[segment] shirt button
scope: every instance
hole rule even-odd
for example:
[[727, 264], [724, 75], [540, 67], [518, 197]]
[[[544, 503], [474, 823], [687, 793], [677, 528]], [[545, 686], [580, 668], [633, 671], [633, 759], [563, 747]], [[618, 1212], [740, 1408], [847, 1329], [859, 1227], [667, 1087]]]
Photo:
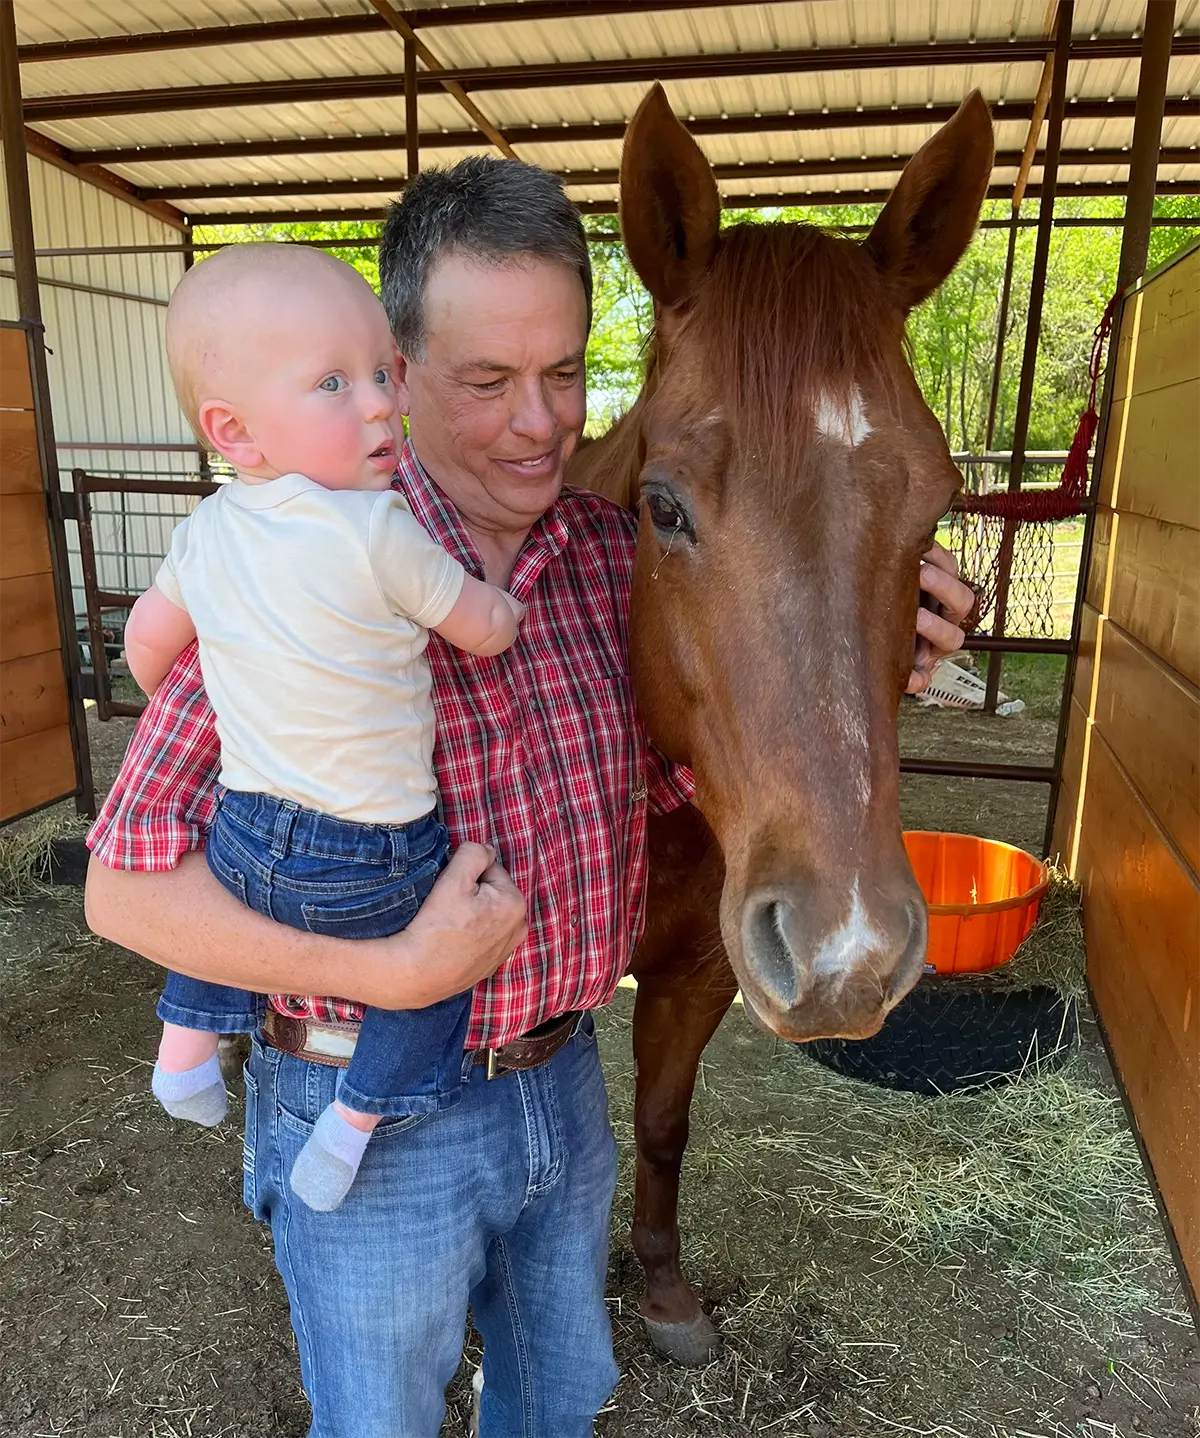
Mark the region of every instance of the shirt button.
[[579, 921], [579, 917], [577, 913], [571, 915], [571, 927], [578, 927]]

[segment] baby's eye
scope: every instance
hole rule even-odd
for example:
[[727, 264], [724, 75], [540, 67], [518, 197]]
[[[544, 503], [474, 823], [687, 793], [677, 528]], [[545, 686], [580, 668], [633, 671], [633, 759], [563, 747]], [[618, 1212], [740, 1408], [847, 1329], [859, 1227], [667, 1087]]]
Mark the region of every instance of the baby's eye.
[[384, 386], [389, 385], [392, 381], [392, 374], [389, 368], [379, 368], [375, 373], [374, 378], [375, 383], [380, 386]]
[[346, 387], [346, 382], [343, 376], [337, 375], [330, 375], [319, 382], [318, 388], [329, 393], [335, 393], [339, 392]]

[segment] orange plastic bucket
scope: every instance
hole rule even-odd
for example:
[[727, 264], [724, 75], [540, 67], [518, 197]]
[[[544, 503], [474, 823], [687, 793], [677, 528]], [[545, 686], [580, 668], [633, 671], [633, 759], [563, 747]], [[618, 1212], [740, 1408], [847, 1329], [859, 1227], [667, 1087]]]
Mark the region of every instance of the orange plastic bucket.
[[1046, 865], [1019, 848], [995, 841], [953, 833], [907, 831], [903, 837], [915, 877], [927, 901], [929, 912], [929, 940], [927, 958], [939, 975], [985, 971], [1008, 961], [1034, 925], [1049, 879]]

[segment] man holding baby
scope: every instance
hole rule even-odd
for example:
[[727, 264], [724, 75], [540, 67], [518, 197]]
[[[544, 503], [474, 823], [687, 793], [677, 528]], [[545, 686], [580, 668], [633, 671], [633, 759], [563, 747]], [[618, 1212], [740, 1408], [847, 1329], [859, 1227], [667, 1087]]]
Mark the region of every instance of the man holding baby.
[[[407, 928], [390, 936], [348, 939], [277, 923], [237, 901], [210, 872], [202, 852], [214, 814], [220, 750], [194, 647], [184, 651], [156, 692], [93, 834], [87, 909], [93, 928], [183, 976], [271, 997], [247, 1067], [246, 1203], [272, 1230], [314, 1418], [309, 1438], [436, 1438], [469, 1311], [485, 1343], [481, 1438], [574, 1438], [587, 1433], [617, 1379], [603, 1289], [616, 1154], [589, 1010], [609, 1002], [640, 934], [645, 886], [645, 815], [687, 802], [690, 777], [654, 753], [635, 714], [625, 652], [635, 519], [600, 498], [562, 488], [585, 418], [584, 352], [591, 318], [591, 273], [581, 222], [553, 176], [517, 162], [476, 159], [419, 177], [391, 211], [381, 245], [382, 298], [400, 354], [396, 393], [410, 431], [398, 454], [396, 487], [420, 527], [472, 578], [510, 593], [523, 615], [515, 644], [482, 658], [433, 633], [426, 649], [438, 739], [432, 767], [455, 856]], [[287, 1178], [334, 1096], [366, 1008], [423, 1010], [473, 986], [459, 1087], [446, 1107], [378, 1120], [341, 1206], [323, 1213], [298, 1199]], [[971, 594], [938, 568], [923, 582], [950, 613], [966, 613]], [[957, 648], [961, 632], [927, 613], [925, 635], [939, 651]], [[272, 318], [280, 353], [305, 342], [286, 312]]]

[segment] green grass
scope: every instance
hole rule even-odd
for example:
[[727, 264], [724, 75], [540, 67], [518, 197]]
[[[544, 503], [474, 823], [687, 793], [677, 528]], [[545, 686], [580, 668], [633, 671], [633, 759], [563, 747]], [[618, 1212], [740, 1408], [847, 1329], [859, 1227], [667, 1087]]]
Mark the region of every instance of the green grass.
[[[1031, 718], [1056, 719], [1059, 713], [1065, 677], [1066, 657], [1059, 655], [1027, 654], [1006, 654], [1002, 656], [1001, 679], [1001, 691], [1022, 699]], [[979, 655], [979, 674], [985, 679], [994, 655]]]

